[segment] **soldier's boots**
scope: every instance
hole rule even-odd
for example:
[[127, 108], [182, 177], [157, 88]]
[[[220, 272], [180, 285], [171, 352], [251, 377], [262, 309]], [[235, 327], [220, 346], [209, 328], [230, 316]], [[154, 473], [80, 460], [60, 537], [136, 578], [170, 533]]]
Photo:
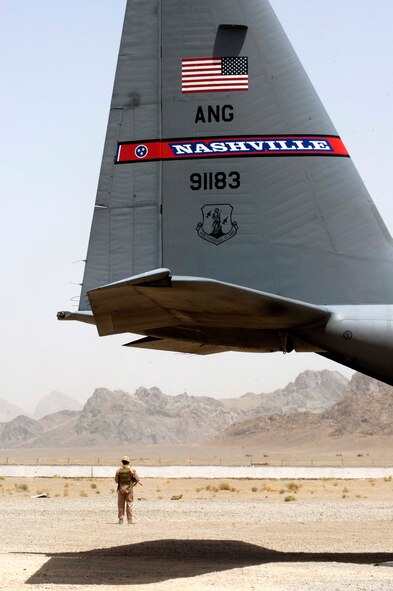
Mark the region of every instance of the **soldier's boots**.
[[123, 524], [123, 519], [119, 519], [118, 523], [121, 524]]

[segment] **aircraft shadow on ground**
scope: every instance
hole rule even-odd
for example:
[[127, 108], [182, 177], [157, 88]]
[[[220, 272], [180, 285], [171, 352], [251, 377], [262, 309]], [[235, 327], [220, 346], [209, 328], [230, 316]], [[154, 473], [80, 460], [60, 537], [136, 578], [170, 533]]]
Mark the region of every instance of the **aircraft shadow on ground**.
[[221, 540], [193, 540], [169, 539], [152, 541], [102, 549], [96, 549], [84, 552], [49, 554], [50, 560], [27, 580], [27, 584], [110, 585], [135, 584], [149, 584], [171, 579], [192, 577], [200, 575], [274, 562], [294, 563], [305, 562], [335, 562], [361, 564], [378, 564], [393, 560], [393, 553], [316, 553], [280, 552], [241, 541]]

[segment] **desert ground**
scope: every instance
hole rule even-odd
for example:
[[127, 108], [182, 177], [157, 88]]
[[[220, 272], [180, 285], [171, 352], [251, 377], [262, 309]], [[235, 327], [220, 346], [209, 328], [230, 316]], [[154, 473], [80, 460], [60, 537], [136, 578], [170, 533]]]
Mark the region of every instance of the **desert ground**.
[[[223, 590], [306, 591], [390, 591], [393, 587], [393, 569], [381, 564], [393, 561], [393, 482], [390, 477], [380, 480], [306, 480], [296, 481], [270, 480], [179, 480], [147, 479], [135, 489], [134, 515], [135, 525], [117, 524], [115, 483], [110, 479], [1, 478], [0, 482], [0, 589], [6, 591], [26, 589], [41, 590], [144, 590], [198, 591], [206, 589]], [[31, 498], [45, 492], [50, 498]]]
[[305, 433], [296, 438], [273, 439], [267, 434], [264, 439], [259, 438], [257, 442], [231, 445], [185, 445], [125, 445], [117, 447], [44, 448], [22, 448], [0, 449], [0, 464], [49, 464], [116, 465], [125, 453], [135, 465], [235, 465], [306, 466], [393, 466], [393, 437], [372, 436], [363, 438], [358, 436], [314, 440]]

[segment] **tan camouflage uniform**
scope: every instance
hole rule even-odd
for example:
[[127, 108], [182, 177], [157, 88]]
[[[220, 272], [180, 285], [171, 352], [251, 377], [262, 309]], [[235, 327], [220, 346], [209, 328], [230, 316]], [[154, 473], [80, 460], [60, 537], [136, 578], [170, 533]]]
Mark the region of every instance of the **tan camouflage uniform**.
[[115, 481], [118, 485], [118, 513], [119, 523], [123, 523], [125, 510], [126, 509], [127, 522], [130, 524], [133, 523], [132, 515], [133, 505], [133, 487], [139, 482], [139, 478], [134, 468], [133, 468], [127, 464], [116, 470]]

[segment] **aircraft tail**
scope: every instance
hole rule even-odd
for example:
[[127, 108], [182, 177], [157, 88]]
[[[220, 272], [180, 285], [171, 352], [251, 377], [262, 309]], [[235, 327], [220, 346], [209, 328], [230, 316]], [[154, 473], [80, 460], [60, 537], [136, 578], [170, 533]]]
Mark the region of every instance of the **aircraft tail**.
[[168, 268], [174, 276], [201, 277], [312, 304], [393, 303], [392, 265], [393, 259], [392, 241], [354, 165], [267, 0], [128, 0], [122, 36], [79, 310], [90, 310], [89, 291], [154, 269]]

